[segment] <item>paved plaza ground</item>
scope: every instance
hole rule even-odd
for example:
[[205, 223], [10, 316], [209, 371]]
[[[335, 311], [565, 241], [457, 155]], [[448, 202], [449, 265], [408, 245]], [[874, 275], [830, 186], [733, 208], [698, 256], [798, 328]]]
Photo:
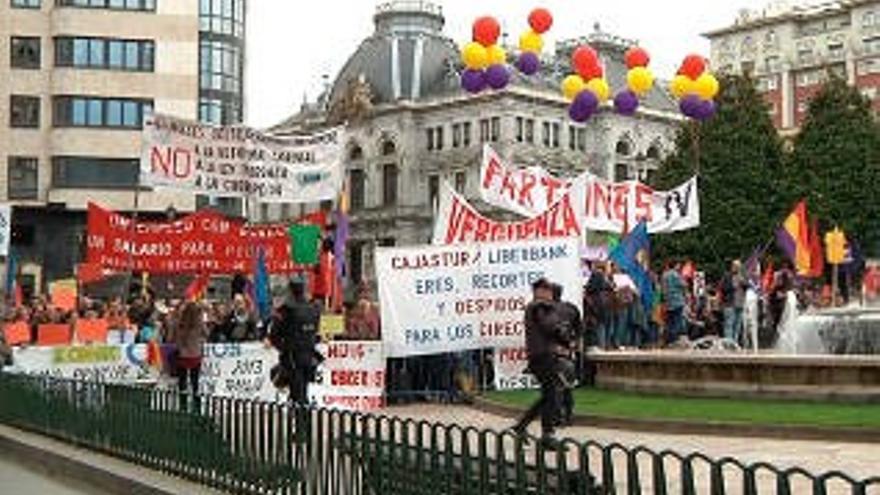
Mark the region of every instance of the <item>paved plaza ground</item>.
[[[814, 473], [823, 473], [829, 471], [842, 471], [856, 478], [867, 478], [880, 475], [880, 443], [838, 443], [823, 441], [813, 441], [726, 437], [705, 435], [701, 436], [647, 433], [586, 427], [572, 427], [560, 431], [560, 435], [578, 440], [593, 440], [602, 444], [619, 443], [627, 447], [642, 445], [656, 451], [671, 449], [683, 454], [699, 451], [712, 458], [734, 457], [744, 462], [767, 462], [782, 468], [800, 466]], [[392, 408], [388, 412], [396, 416], [500, 430], [512, 426], [512, 419], [481, 412], [466, 406], [428, 404]], [[531, 432], [537, 435], [540, 427], [534, 423]], [[880, 493], [879, 489], [868, 493]]]

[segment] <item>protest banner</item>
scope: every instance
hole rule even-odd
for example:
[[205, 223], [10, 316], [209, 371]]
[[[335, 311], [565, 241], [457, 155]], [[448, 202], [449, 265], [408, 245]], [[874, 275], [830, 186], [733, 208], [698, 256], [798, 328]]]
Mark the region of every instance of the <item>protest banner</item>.
[[270, 370], [278, 361], [278, 356], [275, 350], [259, 342], [244, 343], [211, 344], [204, 346], [200, 382], [200, 392], [207, 395], [253, 400], [274, 401], [278, 399], [279, 393], [270, 380]]
[[159, 222], [138, 222], [133, 225], [130, 218], [104, 209], [90, 202], [88, 213], [88, 232], [87, 255], [88, 262], [112, 270], [130, 270], [156, 273], [222, 273], [251, 272], [257, 248], [263, 250], [268, 272], [275, 274], [287, 274], [301, 269], [292, 260], [286, 226], [280, 224], [246, 225], [242, 222], [225, 218], [215, 211], [203, 210], [173, 221]]
[[650, 233], [667, 233], [698, 227], [700, 220], [697, 179], [693, 178], [678, 188], [665, 192], [655, 191], [646, 185], [633, 181], [616, 184], [585, 173], [574, 180], [566, 193], [545, 211], [528, 219], [508, 222], [492, 220], [480, 213], [463, 197], [447, 184], [443, 185], [434, 227], [433, 244], [440, 245], [474, 242], [495, 242], [584, 236], [587, 231], [595, 231], [621, 233], [624, 229], [630, 230], [645, 219]]
[[81, 380], [111, 383], [128, 384], [151, 382], [156, 382], [159, 373], [158, 369], [148, 366], [146, 362], [147, 346], [143, 344], [129, 345], [85, 346], [64, 346], [52, 347], [40, 346], [16, 348], [13, 355], [13, 366], [8, 369], [9, 372]]
[[488, 144], [484, 146], [480, 175], [480, 187], [481, 197], [486, 203], [517, 213], [526, 217], [534, 217], [546, 211], [563, 197], [568, 190], [571, 181], [555, 178], [541, 167], [531, 167], [519, 169], [509, 168]]
[[567, 238], [504, 244], [472, 244], [457, 246], [425, 246], [401, 248], [379, 248], [376, 252], [376, 274], [378, 279], [383, 339], [387, 357], [400, 357], [486, 348], [515, 347], [524, 345], [523, 311], [531, 296], [531, 284], [542, 276], [563, 286], [565, 299], [581, 307], [582, 286], [577, 239]]
[[66, 279], [57, 281], [49, 284], [49, 292], [51, 304], [55, 307], [63, 311], [74, 311], [77, 307], [77, 282], [73, 279]]
[[9, 323], [4, 326], [3, 330], [6, 344], [10, 346], [14, 346], [22, 344], [28, 344], [31, 340], [31, 332], [29, 324], [25, 322], [17, 322], [15, 323]]
[[91, 343], [107, 343], [109, 328], [107, 319], [78, 319], [75, 325], [75, 335], [76, 341], [82, 344]]
[[37, 345], [44, 346], [59, 346], [68, 345], [71, 341], [71, 327], [67, 324], [43, 324], [37, 326]]
[[253, 198], [260, 202], [311, 203], [338, 198], [343, 184], [342, 151], [343, 147], [342, 128], [334, 128], [307, 135], [287, 136], [271, 136], [243, 126], [214, 126], [156, 114], [146, 117], [143, 128], [143, 146], [140, 168], [141, 184], [154, 187], [180, 189], [195, 193]]
[[316, 382], [309, 387], [310, 400], [318, 406], [351, 410], [368, 411], [381, 409], [384, 405], [384, 395], [386, 380], [386, 364], [382, 342], [378, 341], [332, 342], [320, 345], [318, 349], [326, 359], [318, 369]]
[[7, 257], [9, 254], [9, 250], [11, 239], [12, 211], [11, 205], [7, 204], [2, 204], [0, 207], [0, 257]]
[[526, 349], [522, 347], [516, 348], [499, 348], [494, 350], [494, 384], [496, 390], [512, 390], [535, 389], [540, 387], [538, 380], [534, 375], [526, 372], [528, 364]]

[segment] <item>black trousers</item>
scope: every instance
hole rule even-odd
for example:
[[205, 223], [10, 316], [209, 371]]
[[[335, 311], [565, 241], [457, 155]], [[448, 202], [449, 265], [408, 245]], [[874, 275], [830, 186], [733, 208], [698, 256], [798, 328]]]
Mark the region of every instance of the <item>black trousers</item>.
[[563, 390], [561, 381], [559, 377], [559, 369], [557, 359], [552, 356], [542, 356], [529, 362], [530, 369], [540, 383], [541, 396], [524, 414], [514, 428], [519, 431], [525, 431], [532, 422], [540, 416], [543, 435], [552, 434], [559, 424], [562, 411], [562, 396]]
[[[187, 392], [191, 393], [194, 399], [193, 402], [195, 408], [198, 409], [199, 403], [199, 389], [200, 367], [189, 369], [180, 367], [178, 370], [178, 389], [180, 393], [180, 398], [181, 406], [185, 408], [186, 402]], [[188, 391], [188, 385], [191, 387]]]

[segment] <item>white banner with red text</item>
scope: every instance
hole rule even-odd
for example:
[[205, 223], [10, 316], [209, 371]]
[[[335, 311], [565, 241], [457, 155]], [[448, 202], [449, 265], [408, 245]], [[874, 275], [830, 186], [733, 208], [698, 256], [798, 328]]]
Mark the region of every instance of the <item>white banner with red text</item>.
[[480, 173], [480, 186], [481, 198], [488, 204], [529, 217], [534, 217], [544, 212], [563, 197], [569, 188], [571, 181], [554, 177], [543, 168], [536, 166], [516, 169], [506, 165], [498, 154], [487, 143], [484, 147]]
[[140, 183], [145, 186], [178, 189], [204, 194], [254, 198], [260, 202], [308, 203], [336, 199], [342, 189], [344, 174], [342, 161], [343, 141], [341, 128], [334, 128], [307, 135], [285, 136], [272, 136], [244, 126], [214, 126], [162, 115], [152, 115], [145, 118], [143, 130], [143, 145], [140, 168]]
[[667, 233], [699, 227], [700, 213], [696, 177], [671, 191], [659, 192], [637, 182], [612, 183], [589, 175], [582, 175], [574, 181], [566, 194], [544, 212], [532, 218], [514, 221], [500, 221], [491, 219], [482, 214], [448, 184], [443, 185], [434, 227], [433, 244], [442, 245], [478, 242], [494, 242], [571, 237], [583, 238], [588, 231], [615, 232], [631, 231], [642, 220], [647, 221], [649, 233]]
[[[13, 366], [5, 370], [9, 372], [110, 383], [159, 383], [165, 388], [176, 387], [176, 379], [160, 374], [160, 367], [148, 365], [146, 344], [100, 346], [22, 347], [14, 349]], [[367, 411], [379, 409], [384, 405], [385, 363], [381, 341], [366, 342], [334, 342], [318, 345], [318, 351], [327, 358], [318, 369], [316, 383], [309, 385], [309, 397], [314, 404], [326, 407]], [[270, 379], [270, 369], [278, 363], [278, 353], [261, 342], [210, 344], [204, 346], [199, 386], [202, 394], [251, 400], [277, 401], [286, 399], [287, 394], [275, 388]]]
[[496, 390], [511, 390], [534, 389], [539, 388], [539, 383], [536, 377], [530, 373], [526, 372], [528, 365], [527, 353], [524, 347], [516, 348], [499, 348], [494, 350], [494, 384]]
[[524, 345], [523, 311], [531, 296], [531, 284], [542, 277], [563, 286], [563, 298], [580, 307], [582, 300], [578, 239], [563, 238], [502, 244], [489, 243], [452, 246], [425, 246], [377, 249], [375, 266], [379, 289], [383, 340], [387, 357], [400, 357], [499, 347], [519, 347]]

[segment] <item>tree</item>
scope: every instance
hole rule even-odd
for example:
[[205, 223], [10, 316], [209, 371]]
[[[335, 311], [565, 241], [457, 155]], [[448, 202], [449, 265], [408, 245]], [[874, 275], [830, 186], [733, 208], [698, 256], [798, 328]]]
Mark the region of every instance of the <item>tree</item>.
[[827, 229], [838, 225], [852, 238], [857, 238], [867, 254], [880, 255], [880, 126], [873, 116], [870, 101], [840, 78], [832, 78], [812, 100], [801, 132], [796, 138], [788, 169], [788, 188], [792, 193], [791, 201], [806, 198], [810, 213], [818, 218]]
[[733, 259], [746, 257], [773, 238], [775, 228], [785, 215], [787, 198], [778, 188], [783, 170], [783, 152], [782, 143], [768, 113], [768, 107], [756, 90], [753, 80], [740, 76], [724, 76], [721, 81], [721, 91], [717, 98], [718, 112], [712, 119], [704, 123], [685, 122], [678, 133], [675, 152], [669, 157], [658, 172], [656, 184], [661, 189], [674, 187], [695, 174], [699, 175], [701, 227], [684, 232], [655, 236], [654, 260], [660, 262], [671, 257], [692, 259], [713, 278], [718, 277]]

